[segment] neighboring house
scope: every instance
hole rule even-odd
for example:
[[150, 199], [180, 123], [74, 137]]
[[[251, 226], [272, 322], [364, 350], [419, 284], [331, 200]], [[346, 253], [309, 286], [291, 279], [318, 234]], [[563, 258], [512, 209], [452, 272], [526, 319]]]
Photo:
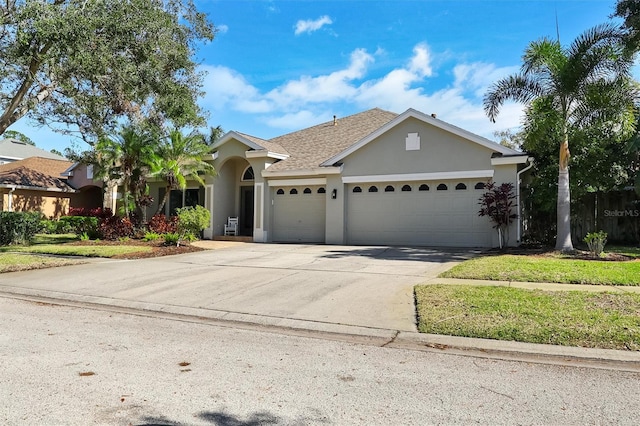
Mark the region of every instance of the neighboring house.
[[17, 161], [32, 157], [36, 157], [59, 160], [66, 160], [65, 158], [59, 155], [55, 154], [18, 140], [9, 138], [9, 139], [0, 140], [0, 165]]
[[26, 159], [0, 165], [0, 211], [41, 211], [45, 216], [57, 218], [68, 213], [69, 207], [100, 207], [102, 203], [102, 188], [81, 190], [73, 186], [72, 182], [62, 174], [74, 165], [70, 161], [38, 157], [31, 157]]
[[[210, 227], [205, 230], [205, 239], [224, 235], [224, 226], [229, 217], [239, 217], [241, 235], [252, 236], [255, 242], [291, 242], [368, 245], [490, 247], [498, 245], [497, 234], [488, 219], [478, 216], [478, 200], [487, 181], [510, 182], [518, 186], [519, 174], [526, 166], [528, 156], [410, 108], [400, 115], [378, 109], [374, 109], [267, 140], [232, 131], [213, 144], [213, 163], [218, 176], [207, 177], [205, 188], [191, 187], [184, 193], [176, 191], [179, 195], [189, 196], [194, 204], [202, 204], [212, 212]], [[518, 244], [519, 220], [510, 228], [510, 244]], [[152, 184], [150, 194], [155, 197], [162, 195], [160, 184]]]

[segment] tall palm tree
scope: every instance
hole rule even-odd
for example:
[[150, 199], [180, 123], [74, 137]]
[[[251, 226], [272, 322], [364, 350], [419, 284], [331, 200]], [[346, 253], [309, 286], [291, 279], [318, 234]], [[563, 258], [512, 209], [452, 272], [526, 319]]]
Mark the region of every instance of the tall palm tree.
[[124, 126], [117, 134], [104, 137], [99, 140], [95, 147], [98, 168], [97, 172], [98, 176], [121, 181], [123, 189], [123, 205], [125, 217], [129, 217], [130, 213], [129, 200], [133, 200], [139, 215], [145, 214], [141, 203], [146, 191], [146, 179], [149, 169], [148, 165], [154, 156], [153, 139], [149, 133], [132, 126]]
[[635, 94], [630, 75], [633, 59], [624, 48], [623, 41], [624, 34], [619, 28], [606, 24], [592, 28], [581, 35], [567, 48], [562, 47], [559, 42], [545, 39], [530, 43], [523, 56], [523, 63], [519, 73], [499, 80], [488, 91], [484, 98], [484, 109], [489, 118], [494, 122], [503, 103], [509, 99], [529, 106], [536, 101], [546, 102], [560, 118], [559, 140], [553, 141], [559, 145], [558, 193], [557, 202], [557, 232], [556, 249], [563, 251], [573, 251], [570, 226], [569, 151], [569, 132], [572, 126], [587, 126], [595, 122], [610, 122], [612, 126], [629, 123], [633, 116], [633, 102]]
[[215, 171], [212, 165], [204, 160], [205, 156], [210, 153], [210, 148], [203, 139], [202, 135], [195, 133], [185, 136], [177, 129], [173, 129], [158, 147], [154, 160], [151, 164], [151, 175], [165, 180], [166, 186], [164, 197], [159, 204], [156, 214], [161, 214], [172, 190], [177, 189], [185, 190], [188, 179], [194, 180], [204, 186], [203, 174], [214, 175]]

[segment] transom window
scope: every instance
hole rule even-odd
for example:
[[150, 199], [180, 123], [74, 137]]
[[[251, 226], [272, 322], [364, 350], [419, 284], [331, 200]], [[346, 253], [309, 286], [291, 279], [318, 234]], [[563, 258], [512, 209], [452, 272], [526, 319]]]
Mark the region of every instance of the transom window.
[[289, 194], [293, 195], [298, 194], [298, 192], [296, 188], [292, 188], [289, 192]]
[[446, 184], [442, 183], [438, 185], [437, 188], [438, 191], [444, 191], [448, 190], [448, 188]]
[[419, 188], [419, 191], [429, 191], [429, 186], [426, 184], [421, 184]]
[[389, 185], [385, 187], [385, 192], [394, 192], [395, 190], [395, 188], [391, 185]]
[[283, 189], [281, 188], [282, 189], [278, 189], [276, 193], [278, 195], [284, 195], [284, 193], [285, 193]]
[[318, 194], [322, 194], [326, 193], [326, 189], [324, 187], [320, 187], [317, 191]]
[[404, 185], [401, 190], [401, 191], [406, 192], [410, 192], [412, 189], [410, 185]]
[[353, 192], [356, 193], [360, 193], [362, 192], [362, 188], [360, 186], [356, 186], [353, 188]]
[[467, 188], [467, 186], [463, 183], [458, 183], [455, 188], [457, 190], [466, 190]]
[[375, 186], [370, 186], [368, 190], [368, 192], [372, 193], [373, 192], [378, 192], [378, 188]]
[[251, 181], [255, 180], [254, 172], [252, 167], [250, 166], [248, 166], [243, 173], [242, 177], [242, 181]]
[[310, 188], [305, 188], [303, 191], [304, 194], [311, 194], [312, 192]]
[[481, 182], [477, 182], [479, 183], [476, 183], [474, 188], [477, 189], [481, 190], [485, 189], [485, 183]]

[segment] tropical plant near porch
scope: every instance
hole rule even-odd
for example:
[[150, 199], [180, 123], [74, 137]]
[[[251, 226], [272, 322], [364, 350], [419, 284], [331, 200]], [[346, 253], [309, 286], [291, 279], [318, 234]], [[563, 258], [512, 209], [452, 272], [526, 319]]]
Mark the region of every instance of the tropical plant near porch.
[[611, 25], [599, 25], [580, 35], [568, 48], [562, 47], [558, 41], [552, 41], [546, 38], [531, 43], [525, 51], [520, 73], [499, 80], [491, 87], [484, 98], [485, 113], [494, 123], [504, 102], [511, 100], [526, 104], [529, 108], [537, 102], [549, 105], [551, 113], [559, 117], [559, 140], [553, 141], [559, 145], [559, 156], [557, 210], [557, 227], [556, 250], [573, 251], [570, 226], [569, 153], [569, 133], [572, 128], [584, 128], [596, 123], [609, 123], [610, 127], [620, 126], [628, 130], [632, 129], [634, 124], [633, 102], [636, 94], [630, 75], [633, 58], [624, 47], [624, 31]]
[[166, 186], [165, 194], [158, 207], [156, 214], [162, 213], [165, 205], [169, 199], [171, 191], [175, 189], [185, 190], [189, 179], [194, 180], [201, 185], [205, 184], [203, 177], [204, 174], [214, 175], [215, 171], [214, 167], [203, 159], [210, 153], [210, 147], [200, 134], [195, 133], [185, 136], [177, 129], [173, 129], [157, 148], [151, 162], [149, 163], [151, 176], [162, 178], [165, 182]]

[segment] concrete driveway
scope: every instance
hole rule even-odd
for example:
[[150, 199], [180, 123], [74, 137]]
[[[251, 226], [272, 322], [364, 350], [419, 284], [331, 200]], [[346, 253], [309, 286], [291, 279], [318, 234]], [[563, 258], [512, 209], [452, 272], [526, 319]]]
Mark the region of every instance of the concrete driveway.
[[432, 278], [455, 263], [472, 257], [478, 251], [468, 250], [418, 248], [234, 243], [219, 249], [176, 256], [136, 260], [109, 260], [74, 266], [0, 274], [0, 291], [35, 294], [44, 293], [58, 297], [89, 296], [108, 299], [114, 304], [122, 301], [212, 310], [262, 316], [407, 331], [415, 331], [415, 310], [413, 300], [413, 286]]

